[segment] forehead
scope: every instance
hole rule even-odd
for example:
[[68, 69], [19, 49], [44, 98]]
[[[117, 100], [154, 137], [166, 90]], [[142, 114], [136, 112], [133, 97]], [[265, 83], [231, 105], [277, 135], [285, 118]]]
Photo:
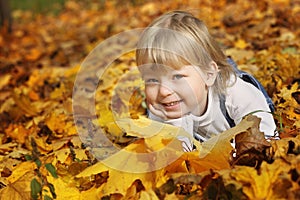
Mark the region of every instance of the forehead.
[[156, 73], [159, 74], [170, 72], [175, 70], [175, 69], [169, 66], [161, 64], [143, 64], [145, 65], [140, 65], [138, 68], [140, 72], [144, 75]]
[[185, 67], [185, 66], [190, 65], [185, 62], [182, 62], [178, 60], [174, 61], [173, 60], [169, 62], [157, 63], [152, 62], [154, 61], [148, 61], [144, 64], [138, 66], [139, 70], [143, 73], [148, 73], [152, 72], [157, 73], [166, 73], [181, 70]]
[[140, 71], [143, 77], [144, 77], [148, 75], [154, 76], [152, 75], [158, 76], [170, 74], [174, 74], [174, 72], [184, 73], [191, 74], [191, 75], [199, 72], [200, 68], [192, 65], [182, 65], [181, 68], [177, 69], [175, 69], [169, 66], [163, 65], [143, 65], [139, 67], [139, 71]]

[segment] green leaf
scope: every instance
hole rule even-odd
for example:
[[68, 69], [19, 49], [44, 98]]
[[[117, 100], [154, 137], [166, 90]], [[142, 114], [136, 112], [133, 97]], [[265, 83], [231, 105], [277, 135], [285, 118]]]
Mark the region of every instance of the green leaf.
[[39, 195], [40, 191], [41, 193], [42, 187], [41, 185], [36, 179], [35, 177], [34, 179], [32, 179], [30, 187], [31, 187], [31, 196], [34, 200], [38, 199]]
[[55, 189], [53, 185], [54, 184], [48, 183], [48, 186], [52, 195], [54, 199], [56, 199], [56, 195], [57, 196], [55, 192]]
[[46, 163], [48, 164], [45, 164], [46, 169], [49, 171], [54, 178], [58, 178], [58, 175], [57, 175], [55, 167], [50, 163]]
[[40, 160], [38, 159], [36, 159], [35, 162], [38, 168], [40, 168], [42, 164]]
[[27, 154], [28, 155], [24, 155], [24, 156], [26, 160], [27, 161], [32, 160], [32, 156]]
[[293, 47], [287, 47], [283, 49], [282, 52], [282, 53], [295, 54], [297, 53], [297, 48]]
[[44, 200], [53, 200], [50, 196], [46, 195], [44, 195]]

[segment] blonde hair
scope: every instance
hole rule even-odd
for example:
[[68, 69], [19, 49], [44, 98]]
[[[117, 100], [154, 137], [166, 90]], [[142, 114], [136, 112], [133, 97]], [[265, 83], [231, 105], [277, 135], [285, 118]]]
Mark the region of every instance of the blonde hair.
[[218, 65], [219, 71], [215, 82], [213, 86], [215, 91], [219, 94], [225, 93], [228, 86], [231, 75], [234, 74], [233, 69], [227, 62], [227, 58], [215, 40], [213, 39], [204, 23], [189, 13], [184, 11], [174, 11], [163, 15], [152, 22], [143, 33], [137, 45], [136, 56], [137, 65], [140, 66], [146, 64], [160, 64], [169, 66], [175, 69], [179, 69], [185, 65], [192, 65], [200, 67], [204, 71], [210, 71], [209, 64], [212, 60]]

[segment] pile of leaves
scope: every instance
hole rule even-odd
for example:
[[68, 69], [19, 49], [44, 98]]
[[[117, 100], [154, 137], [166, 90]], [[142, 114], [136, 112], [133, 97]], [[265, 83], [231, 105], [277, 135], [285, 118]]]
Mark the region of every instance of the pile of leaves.
[[[0, 185], [0, 199], [184, 199], [300, 199], [300, 122], [300, 88], [299, 23], [300, 7], [299, 0], [265, 0], [257, 2], [248, 0], [188, 1], [131, 1], [125, 4], [118, 0], [101, 2], [97, 1], [85, 2], [67, 1], [63, 10], [58, 16], [44, 15], [33, 15], [29, 12], [14, 11], [13, 33], [8, 33], [5, 28], [1, 28], [0, 43]], [[276, 110], [274, 115], [281, 140], [266, 141], [263, 134], [258, 129], [260, 119], [249, 115], [237, 126], [202, 144], [197, 143], [197, 151], [184, 153], [175, 137], [177, 133], [185, 134], [181, 129], [149, 120], [145, 116], [143, 88], [138, 76], [133, 51], [118, 58], [109, 66], [100, 80], [93, 78], [87, 79], [83, 84], [97, 86], [95, 94], [91, 90], [84, 91], [84, 95], [90, 97], [90, 104], [95, 104], [95, 113], [89, 106], [78, 101], [73, 102], [73, 92], [76, 76], [81, 68], [81, 63], [96, 45], [113, 35], [130, 29], [144, 27], [160, 14], [177, 9], [189, 10], [205, 21], [210, 28], [212, 34], [226, 50], [227, 55], [233, 57], [241, 69], [248, 71], [255, 75], [265, 87], [275, 103]], [[105, 48], [122, 48], [124, 41], [118, 41]], [[229, 143], [234, 137], [236, 142], [235, 150]], [[129, 116], [128, 120], [120, 120], [124, 116]], [[77, 117], [74, 109], [80, 111]], [[139, 157], [144, 153], [147, 157]]]

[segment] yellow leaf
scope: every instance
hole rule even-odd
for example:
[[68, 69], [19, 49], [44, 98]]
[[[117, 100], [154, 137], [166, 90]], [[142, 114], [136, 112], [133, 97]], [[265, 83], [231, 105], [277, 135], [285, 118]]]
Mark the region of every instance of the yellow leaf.
[[99, 200], [98, 192], [98, 188], [93, 187], [91, 188], [90, 189], [86, 191], [82, 191], [80, 194], [80, 200]]
[[26, 59], [30, 61], [35, 61], [41, 57], [42, 53], [40, 49], [34, 48], [30, 50], [30, 52], [29, 50], [25, 56]]
[[22, 125], [13, 124], [9, 124], [8, 128], [5, 129], [5, 132], [7, 135], [8, 136], [22, 144], [24, 144], [27, 137], [31, 134], [32, 130], [28, 129], [27, 129]]
[[48, 137], [39, 137], [37, 136], [34, 138], [37, 145], [39, 147], [39, 151], [41, 151], [43, 153], [48, 153], [53, 150], [53, 148], [51, 144], [49, 144], [46, 142], [47, 138]]
[[35, 177], [34, 172], [33, 170], [29, 171], [28, 171], [20, 176], [19, 175], [19, 179], [9, 184], [4, 188], [0, 190], [0, 199], [3, 200], [20, 200], [31, 199], [31, 191], [30, 184], [31, 180]]
[[13, 98], [16, 104], [19, 108], [20, 110], [24, 112], [25, 115], [32, 116], [36, 116], [39, 112], [35, 106], [34, 107], [29, 98], [29, 97], [22, 94], [17, 94], [17, 92], [14, 92], [12, 95]]
[[153, 190], [148, 190], [146, 191], [141, 191], [140, 196], [140, 198], [138, 199], [143, 200], [159, 200], [159, 199]]
[[248, 45], [248, 44], [245, 40], [241, 39], [238, 39], [234, 44], [236, 48], [243, 49], [245, 49]]
[[68, 157], [70, 153], [70, 149], [66, 148], [62, 149], [61, 149], [57, 151], [55, 151], [55, 153], [57, 161], [62, 162], [60, 163], [64, 163]]
[[56, 137], [62, 137], [63, 135], [67, 135], [69, 136], [77, 134], [77, 132], [76, 128], [71, 120], [63, 113], [50, 112], [52, 113], [44, 119], [46, 124], [49, 128], [53, 132]]
[[116, 122], [121, 129], [125, 131], [127, 135], [132, 136], [144, 138], [151, 140], [151, 137], [171, 138], [175, 138], [178, 136], [191, 137], [190, 135], [181, 128], [177, 127], [167, 124], [155, 121], [149, 119], [144, 116], [140, 116], [139, 119], [131, 119], [127, 118], [121, 119], [117, 119]]
[[177, 160], [173, 163], [167, 166], [164, 170], [169, 173], [176, 173], [180, 172], [191, 173], [197, 173], [205, 171], [212, 169], [219, 170], [219, 169], [228, 168], [228, 160], [226, 164], [224, 161], [221, 166], [220, 162], [212, 162], [209, 160], [204, 159], [206, 158], [199, 158], [199, 152], [195, 151], [196, 152], [189, 152], [185, 153]]
[[[256, 199], [260, 200], [267, 199], [283, 199], [287, 198], [285, 191], [290, 187], [291, 187], [291, 183], [288, 179], [288, 177], [285, 177], [284, 174], [287, 174], [290, 169], [289, 165], [284, 162], [280, 160], [275, 160], [273, 164], [268, 164], [265, 162], [262, 163], [259, 173], [258, 174], [257, 170], [251, 167], [241, 166], [237, 166], [236, 169], [231, 172], [231, 176], [235, 179], [243, 184], [243, 192], [247, 195], [249, 199]], [[280, 183], [285, 182], [285, 185]]]
[[259, 118], [253, 115], [249, 115], [244, 118], [238, 125], [224, 132], [217, 135], [202, 143], [200, 147], [200, 153], [199, 157], [209, 163], [214, 163], [215, 166], [220, 166], [219, 170], [220, 169], [230, 168], [229, 162], [229, 157], [230, 153], [233, 149], [230, 143], [230, 140], [236, 135], [239, 133], [243, 132], [255, 125], [259, 124], [260, 120]]
[[74, 77], [75, 78], [77, 74], [80, 69], [81, 66], [79, 65], [77, 65], [73, 67], [68, 69], [64, 72], [64, 76], [67, 77]]
[[166, 194], [166, 198], [165, 196], [164, 200], [179, 200], [180, 198], [175, 195], [177, 194], [174, 193], [170, 193], [172, 194]]
[[290, 161], [295, 159], [294, 157], [290, 157], [288, 153], [290, 147], [289, 143], [292, 143], [296, 146], [294, 147], [300, 146], [300, 140], [299, 136], [294, 138], [289, 137], [287, 138], [283, 138], [279, 140], [275, 140], [271, 141], [271, 145], [272, 147], [271, 149], [274, 159], [284, 158], [285, 160]]
[[11, 74], [4, 74], [6, 75], [1, 75], [0, 80], [0, 90], [8, 84], [12, 76]]
[[30, 99], [31, 100], [36, 101], [40, 99], [39, 96], [35, 91], [31, 90], [30, 90], [28, 94], [28, 95]]
[[25, 176], [23, 175], [30, 171], [31, 172], [33, 172], [36, 168], [36, 164], [33, 162], [23, 162], [21, 163], [17, 166], [14, 168], [12, 174], [6, 179], [11, 183], [13, 183], [17, 181], [20, 177]]
[[226, 55], [228, 55], [232, 57], [236, 62], [241, 61], [243, 61], [245, 59], [249, 59], [253, 58], [254, 54], [254, 52], [250, 50], [241, 49], [231, 48], [226, 50]]
[[86, 177], [106, 171], [109, 171], [109, 177], [106, 183], [102, 184], [99, 189], [99, 195], [102, 196], [108, 195], [114, 193], [120, 193], [124, 195], [126, 192], [128, 188], [134, 181], [138, 179], [141, 180], [146, 189], [151, 189], [156, 180], [155, 172], [141, 173], [131, 173], [125, 172], [111, 168], [101, 162], [99, 162], [87, 168], [76, 176], [77, 178]]
[[60, 178], [55, 178], [51, 176], [47, 176], [47, 179], [49, 183], [52, 183], [55, 189], [55, 194], [56, 192], [57, 196], [56, 200], [67, 200], [65, 199], [79, 200], [81, 199], [79, 190], [74, 186], [72, 186], [72, 182], [65, 182]]
[[64, 83], [62, 83], [61, 82], [60, 87], [54, 89], [54, 91], [50, 93], [50, 98], [52, 99], [56, 99], [66, 96], [67, 90]]

